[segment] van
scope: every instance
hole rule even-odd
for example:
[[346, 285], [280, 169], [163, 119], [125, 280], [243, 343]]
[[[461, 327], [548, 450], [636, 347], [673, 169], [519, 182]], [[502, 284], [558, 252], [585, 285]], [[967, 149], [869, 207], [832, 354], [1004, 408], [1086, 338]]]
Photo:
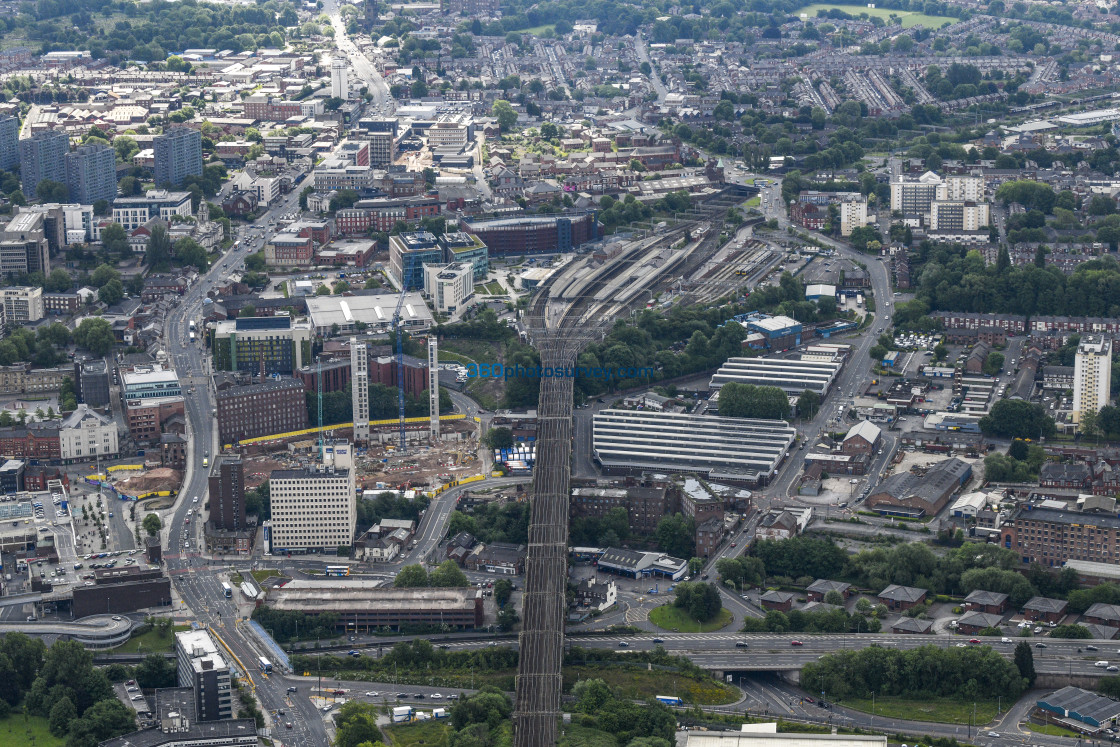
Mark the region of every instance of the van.
[[1107, 668], [1109, 665], [1108, 661], [1102, 660], [1094, 663], [1094, 666], [1098, 668]]

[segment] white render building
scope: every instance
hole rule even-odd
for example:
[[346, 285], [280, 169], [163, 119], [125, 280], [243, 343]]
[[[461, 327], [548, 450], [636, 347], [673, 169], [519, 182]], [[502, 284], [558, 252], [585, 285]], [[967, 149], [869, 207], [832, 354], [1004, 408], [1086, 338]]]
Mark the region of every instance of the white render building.
[[439, 264], [424, 264], [424, 294], [432, 300], [437, 311], [443, 313], [451, 313], [468, 304], [474, 295], [474, 273], [472, 263], [460, 262], [445, 265]]
[[62, 423], [60, 430], [60, 457], [64, 460], [82, 460], [97, 456], [114, 456], [119, 452], [118, 429], [113, 419], [94, 411], [84, 404], [80, 404]]
[[271, 528], [271, 552], [305, 552], [312, 549], [319, 550], [332, 549], [353, 544], [356, 515], [355, 479], [352, 461], [352, 446], [348, 441], [329, 443], [325, 446], [323, 463], [307, 469], [291, 470], [273, 470], [269, 480], [272, 511]]
[[1087, 412], [1095, 413], [1109, 403], [1111, 379], [1112, 342], [1108, 336], [1093, 334], [1082, 336], [1075, 358], [1072, 416], [1075, 423], [1079, 423], [1083, 414]]

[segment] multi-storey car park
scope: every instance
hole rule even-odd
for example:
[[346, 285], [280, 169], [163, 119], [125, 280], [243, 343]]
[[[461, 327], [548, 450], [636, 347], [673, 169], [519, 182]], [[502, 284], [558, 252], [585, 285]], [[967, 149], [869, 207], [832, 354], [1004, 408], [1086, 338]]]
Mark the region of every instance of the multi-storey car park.
[[595, 414], [593, 421], [593, 454], [607, 475], [648, 470], [691, 472], [734, 482], [757, 484], [764, 483], [774, 474], [795, 440], [796, 430], [785, 421], [722, 417], [707, 415], [606, 409]]

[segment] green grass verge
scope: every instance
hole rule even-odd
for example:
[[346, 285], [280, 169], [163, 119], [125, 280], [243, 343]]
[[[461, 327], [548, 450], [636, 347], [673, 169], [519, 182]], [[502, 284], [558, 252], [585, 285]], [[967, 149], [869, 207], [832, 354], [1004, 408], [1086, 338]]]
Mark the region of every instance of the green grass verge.
[[618, 741], [614, 735], [588, 727], [577, 724], [571, 724], [562, 728], [562, 735], [557, 747], [617, 747]]
[[485, 293], [492, 295], [508, 295], [508, 293], [504, 286], [499, 281], [492, 281], [481, 286]]
[[1030, 722], [1026, 722], [1026, 727], [1029, 731], [1053, 736], [1077, 738], [1081, 739], [1084, 735], [1069, 729], [1053, 724], [1035, 724]]
[[251, 572], [252, 577], [258, 582], [262, 582], [266, 579], [272, 577], [279, 577], [283, 575], [278, 569], [265, 569], [263, 570], [255, 570]]
[[749, 208], [752, 207], [757, 207], [761, 205], [761, 199], [759, 195], [757, 195], [746, 201], [745, 206]]
[[696, 678], [673, 671], [646, 669], [644, 663], [626, 666], [613, 667], [585, 665], [565, 666], [563, 670], [564, 689], [568, 693], [577, 681], [595, 678], [603, 680], [626, 699], [641, 700], [650, 699], [660, 695], [671, 695], [679, 697], [688, 705], [721, 705], [735, 702], [739, 697], [738, 691], [713, 678], [708, 677]]
[[[169, 652], [173, 650], [174, 644], [174, 637], [173, 633], [161, 638], [157, 630], [150, 630], [140, 635], [132, 638], [120, 646], [112, 649], [112, 653], [139, 653], [144, 654], [156, 652]], [[175, 632], [190, 630], [190, 624], [177, 624], [172, 627]]]
[[230, 575], [230, 584], [238, 585], [244, 582], [243, 576], [238, 572], [237, 572]]
[[865, 14], [870, 17], [880, 17], [887, 21], [892, 14], [899, 18], [903, 27], [908, 28], [920, 24], [929, 29], [937, 29], [946, 23], [954, 23], [957, 19], [945, 16], [932, 16], [921, 13], [884, 8], [869, 8], [864, 5], [854, 5], [817, 3], [800, 8], [794, 11], [794, 15], [807, 14], [810, 19], [816, 17], [819, 11], [827, 11], [833, 9], [837, 9], [856, 17]]
[[[930, 699], [916, 700], [886, 696], [874, 699], [874, 711], [872, 700], [843, 700], [840, 705], [890, 719], [967, 724], [972, 716], [974, 703], [948, 699]], [[976, 701], [975, 706], [975, 716], [972, 721], [974, 726], [988, 723], [997, 716], [997, 703], [989, 701]]]
[[421, 745], [425, 747], [448, 747], [451, 731], [451, 725], [445, 720], [430, 721], [387, 727], [382, 729], [384, 735], [392, 747], [409, 747]]
[[440, 362], [454, 362], [462, 364], [466, 364], [473, 363], [473, 360], [466, 356], [442, 350], [439, 350], [438, 353]]
[[31, 716], [21, 712], [13, 712], [9, 717], [0, 722], [0, 743], [7, 747], [61, 747], [66, 744], [65, 740], [57, 738], [50, 733], [48, 727], [48, 719], [41, 717]]
[[667, 604], [650, 611], [649, 621], [664, 630], [675, 632], [711, 632], [719, 630], [730, 624], [733, 616], [729, 610], [722, 609], [717, 617], [710, 622], [702, 623], [696, 620], [680, 609], [671, 604]]

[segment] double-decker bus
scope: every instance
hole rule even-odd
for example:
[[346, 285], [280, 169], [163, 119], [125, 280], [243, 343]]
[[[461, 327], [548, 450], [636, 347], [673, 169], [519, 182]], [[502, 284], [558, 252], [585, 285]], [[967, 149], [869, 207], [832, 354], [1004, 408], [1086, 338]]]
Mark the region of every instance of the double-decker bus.
[[326, 576], [350, 576], [350, 567], [345, 565], [343, 566], [326, 566], [325, 571]]

